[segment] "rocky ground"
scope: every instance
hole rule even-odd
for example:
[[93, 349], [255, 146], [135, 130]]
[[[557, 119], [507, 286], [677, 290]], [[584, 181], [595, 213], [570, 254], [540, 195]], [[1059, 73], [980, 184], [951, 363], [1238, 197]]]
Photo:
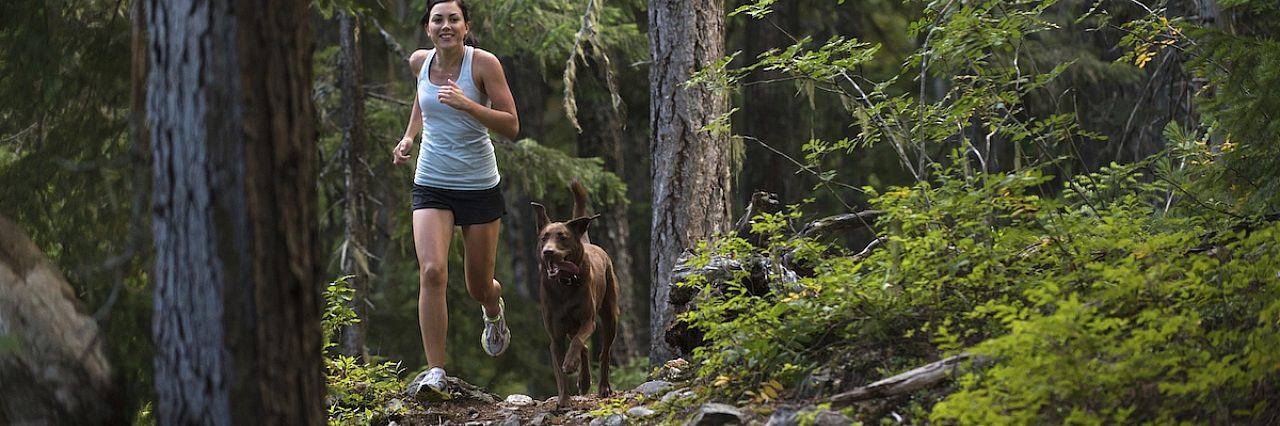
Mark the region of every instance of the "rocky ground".
[[[453, 425], [481, 426], [630, 425], [670, 424], [692, 426], [719, 425], [793, 425], [802, 423], [821, 426], [850, 425], [854, 420], [834, 411], [818, 409], [809, 404], [776, 402], [765, 405], [736, 406], [718, 403], [693, 404], [696, 395], [681, 382], [658, 380], [647, 382], [632, 390], [617, 393], [609, 398], [590, 396], [574, 396], [569, 407], [558, 407], [555, 397], [539, 401], [524, 395], [499, 396], [453, 377], [448, 377], [448, 386], [453, 398], [446, 401], [418, 400], [393, 400], [391, 404], [402, 404], [408, 413], [395, 419], [390, 424], [398, 426]], [[656, 412], [655, 407], [670, 411], [672, 407], [682, 407], [673, 412]]]

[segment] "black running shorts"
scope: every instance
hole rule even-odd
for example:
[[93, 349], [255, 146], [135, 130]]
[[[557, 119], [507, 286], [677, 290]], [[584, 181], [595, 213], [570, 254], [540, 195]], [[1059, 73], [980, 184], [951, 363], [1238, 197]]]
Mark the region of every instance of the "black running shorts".
[[439, 188], [414, 184], [412, 192], [412, 210], [427, 209], [444, 209], [453, 211], [455, 225], [467, 225], [488, 223], [500, 218], [505, 214], [505, 202], [499, 186], [483, 190], [455, 190]]

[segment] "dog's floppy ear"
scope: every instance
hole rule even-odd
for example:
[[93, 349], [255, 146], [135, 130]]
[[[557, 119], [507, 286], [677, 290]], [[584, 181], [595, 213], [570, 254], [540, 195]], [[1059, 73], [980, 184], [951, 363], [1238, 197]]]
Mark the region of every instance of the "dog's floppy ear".
[[587, 233], [589, 224], [592, 220], [601, 217], [597, 214], [592, 216], [576, 218], [566, 223], [566, 226], [576, 235], [582, 236]]
[[536, 202], [529, 203], [533, 206], [537, 214], [539, 222], [538, 227], [539, 231], [551, 222], [547, 214], [544, 206]]

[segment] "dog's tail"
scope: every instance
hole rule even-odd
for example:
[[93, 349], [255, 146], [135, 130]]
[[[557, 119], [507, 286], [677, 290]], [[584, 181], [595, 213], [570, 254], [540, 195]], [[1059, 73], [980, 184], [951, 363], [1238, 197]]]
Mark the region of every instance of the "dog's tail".
[[571, 183], [571, 188], [574, 198], [574, 205], [572, 218], [578, 218], [587, 216], [586, 209], [588, 201], [586, 189], [575, 178]]
[[[575, 178], [571, 182], [571, 191], [573, 192], [574, 200], [573, 213], [572, 218], [579, 218], [587, 216], [586, 209], [588, 201], [587, 194], [585, 187]], [[580, 239], [583, 244], [590, 244], [590, 239], [586, 231], [581, 235]]]

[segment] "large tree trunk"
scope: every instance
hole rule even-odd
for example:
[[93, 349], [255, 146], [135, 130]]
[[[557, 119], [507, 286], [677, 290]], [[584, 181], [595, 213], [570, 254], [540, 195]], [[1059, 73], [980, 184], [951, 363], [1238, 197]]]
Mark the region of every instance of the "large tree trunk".
[[728, 229], [731, 188], [730, 147], [726, 135], [715, 136], [702, 131], [703, 127], [727, 111], [727, 99], [709, 88], [683, 86], [691, 74], [723, 56], [723, 2], [714, 0], [649, 0], [650, 73], [651, 95], [650, 106], [653, 189], [653, 217], [651, 236], [652, 277], [650, 365], [659, 365], [678, 355], [660, 336], [675, 316], [668, 303], [673, 268], [679, 255], [697, 241]]
[[364, 164], [362, 153], [365, 145], [364, 112], [364, 92], [361, 82], [362, 59], [359, 47], [359, 18], [345, 10], [338, 12], [340, 50], [339, 65], [339, 75], [341, 95], [340, 122], [343, 140], [343, 160], [345, 180], [344, 213], [345, 232], [340, 264], [343, 276], [351, 276], [348, 282], [355, 294], [348, 304], [360, 321], [344, 327], [341, 333], [341, 350], [344, 355], [357, 357], [362, 361], [367, 361], [366, 334], [371, 267], [367, 249], [369, 238], [367, 222], [367, 179], [368, 171]]
[[311, 96], [311, 45], [306, 1], [151, 0], [147, 6], [151, 56], [148, 101], [153, 146], [155, 271], [154, 321], [156, 410], [158, 424], [324, 424], [318, 280], [317, 276], [316, 157]]
[[[622, 153], [624, 121], [621, 112], [611, 106], [612, 97], [606, 83], [606, 64], [593, 60], [594, 56], [588, 54], [582, 64], [589, 72], [578, 75], [579, 103], [584, 107], [578, 110], [578, 119], [582, 129], [577, 138], [578, 154], [583, 157], [600, 157], [604, 159], [604, 168], [626, 181], [625, 167], [626, 161]], [[628, 249], [630, 224], [627, 217], [627, 208], [622, 202], [603, 205], [598, 213], [602, 214], [602, 221], [593, 227], [594, 243], [606, 248], [611, 256], [620, 287], [619, 301], [621, 316], [619, 335], [619, 345], [615, 345], [613, 351], [614, 359], [623, 364], [643, 352], [635, 332], [646, 325], [639, 323], [639, 311], [636, 307], [635, 280], [633, 274], [633, 259]], [[603, 188], [592, 188], [591, 193], [602, 194]]]

